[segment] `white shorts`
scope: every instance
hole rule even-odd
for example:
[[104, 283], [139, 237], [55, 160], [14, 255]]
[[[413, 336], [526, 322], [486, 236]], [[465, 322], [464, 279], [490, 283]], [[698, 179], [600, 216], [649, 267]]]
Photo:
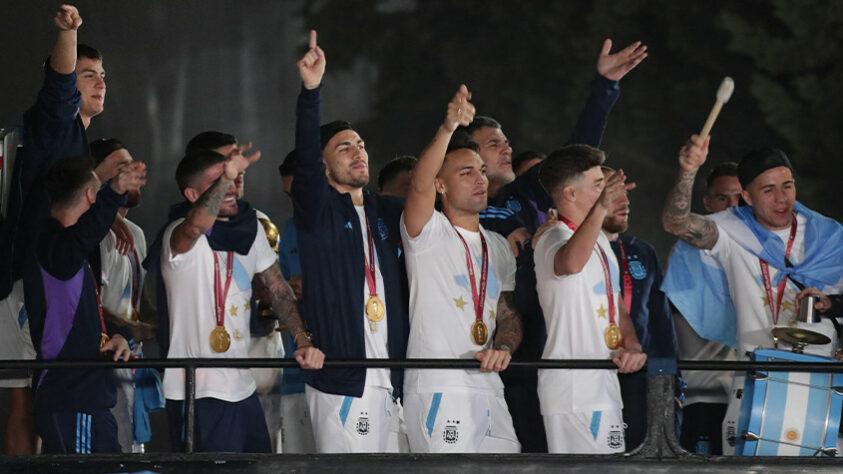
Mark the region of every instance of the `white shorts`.
[[280, 452], [287, 453], [316, 453], [316, 446], [308, 406], [304, 392], [281, 395], [281, 443], [282, 447]]
[[[0, 301], [0, 359], [36, 359], [36, 353], [30, 335], [29, 323], [24, 304], [23, 284], [22, 280], [18, 280], [14, 284], [11, 292], [8, 297]], [[31, 386], [31, 375], [26, 371], [19, 371], [0, 371], [0, 387], [6, 388], [25, 387]]]
[[610, 410], [596, 411], [588, 413], [576, 413], [549, 415], [543, 416], [547, 439], [549, 453], [580, 454], [601, 454], [622, 453], [625, 449], [625, 440], [622, 410]]
[[320, 453], [371, 453], [402, 452], [399, 405], [393, 400], [391, 390], [381, 387], [365, 386], [362, 397], [328, 394], [306, 385], [305, 393], [310, 413], [313, 432], [316, 443], [316, 451]]
[[485, 392], [457, 391], [431, 393], [405, 393], [406, 424], [411, 453], [519, 453], [521, 448], [514, 430], [512, 419], [508, 410], [503, 394], [496, 395]]

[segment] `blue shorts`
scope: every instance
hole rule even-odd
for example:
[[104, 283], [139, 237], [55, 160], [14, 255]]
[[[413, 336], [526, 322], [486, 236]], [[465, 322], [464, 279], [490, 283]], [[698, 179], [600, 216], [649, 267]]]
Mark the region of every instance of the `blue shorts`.
[[85, 412], [55, 411], [41, 412], [34, 413], [34, 420], [37, 433], [43, 440], [42, 452], [53, 454], [121, 453], [121, 447], [118, 441], [117, 424], [109, 409], [98, 409]]
[[[196, 400], [195, 416], [194, 452], [227, 452], [272, 453], [272, 447], [263, 411], [257, 393], [239, 402], [229, 402], [213, 398], [201, 398]], [[166, 400], [166, 406], [168, 415], [172, 448], [174, 452], [184, 452], [184, 402], [180, 400]]]

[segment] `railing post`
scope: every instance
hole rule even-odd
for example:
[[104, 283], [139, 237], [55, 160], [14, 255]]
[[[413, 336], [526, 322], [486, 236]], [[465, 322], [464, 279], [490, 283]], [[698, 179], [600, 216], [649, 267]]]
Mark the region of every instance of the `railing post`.
[[630, 456], [650, 458], [676, 458], [690, 454], [679, 446], [677, 439], [674, 403], [675, 379], [677, 371], [677, 360], [669, 358], [652, 358], [647, 361], [647, 434], [641, 446], [630, 453]]
[[183, 422], [184, 430], [185, 452], [189, 454], [194, 453], [195, 414], [195, 392], [196, 384], [195, 377], [196, 365], [189, 363], [185, 365], [185, 396]]

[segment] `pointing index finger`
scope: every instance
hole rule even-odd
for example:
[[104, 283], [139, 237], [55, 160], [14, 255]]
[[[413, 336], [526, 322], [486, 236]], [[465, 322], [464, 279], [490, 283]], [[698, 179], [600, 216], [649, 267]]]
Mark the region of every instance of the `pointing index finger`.
[[317, 47], [317, 34], [316, 30], [310, 30], [310, 34], [309, 47], [311, 49], [313, 49]]

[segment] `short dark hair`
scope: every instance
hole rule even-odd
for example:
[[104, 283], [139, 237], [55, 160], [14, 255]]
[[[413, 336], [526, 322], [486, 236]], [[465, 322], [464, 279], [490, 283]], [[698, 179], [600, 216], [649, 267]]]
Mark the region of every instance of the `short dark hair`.
[[100, 61], [104, 60], [103, 59], [102, 53], [98, 50], [86, 44], [79, 43], [77, 46], [77, 58], [88, 58], [92, 60]]
[[569, 145], [553, 152], [541, 163], [538, 177], [541, 184], [549, 195], [553, 196], [554, 192], [560, 187], [570, 183], [587, 170], [603, 164], [606, 156], [602, 150], [586, 145], [576, 145]]
[[237, 141], [236, 137], [230, 134], [217, 131], [205, 131], [194, 136], [188, 143], [185, 150], [186, 154], [200, 150], [211, 150], [230, 145], [236, 145]]
[[383, 166], [379, 172], [378, 177], [378, 189], [382, 190], [385, 184], [389, 183], [392, 180], [400, 173], [406, 171], [411, 171], [415, 166], [417, 162], [417, 157], [410, 155], [401, 155], [392, 159]]
[[351, 123], [343, 120], [336, 120], [329, 123], [321, 125], [320, 130], [320, 142], [322, 150], [324, 150], [331, 138], [342, 131], [349, 130], [356, 131]]
[[191, 186], [195, 178], [209, 168], [216, 165], [227, 161], [226, 157], [214, 151], [205, 149], [199, 149], [185, 155], [178, 164], [175, 177], [180, 191], [183, 192], [186, 188]]
[[714, 181], [718, 178], [726, 176], [731, 176], [738, 177], [738, 163], [727, 161], [718, 164], [712, 168], [706, 178], [706, 188], [709, 189], [712, 187]]
[[545, 154], [531, 150], [527, 150], [516, 155], [512, 160], [511, 166], [514, 171], [518, 169], [522, 164], [535, 158], [538, 158], [542, 160], [546, 158]]
[[93, 172], [94, 168], [94, 161], [88, 156], [81, 156], [77, 155], [58, 159], [49, 166], [44, 176], [44, 184], [51, 206], [66, 206], [73, 205], [79, 194], [94, 178]]
[[485, 116], [475, 116], [472, 122], [466, 126], [461, 126], [456, 129], [453, 136], [452, 141], [466, 142], [473, 140], [473, 134], [478, 130], [482, 128], [487, 127], [498, 129], [502, 128], [500, 123], [491, 117]]
[[292, 176], [295, 170], [295, 156], [296, 150], [294, 149], [287, 154], [278, 169], [281, 177]]

